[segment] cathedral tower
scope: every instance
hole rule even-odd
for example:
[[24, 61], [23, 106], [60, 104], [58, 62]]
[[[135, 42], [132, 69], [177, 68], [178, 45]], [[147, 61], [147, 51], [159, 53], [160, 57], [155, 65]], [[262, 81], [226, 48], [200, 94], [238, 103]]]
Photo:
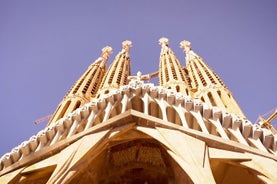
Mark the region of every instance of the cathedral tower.
[[121, 86], [127, 84], [127, 80], [130, 75], [130, 56], [129, 52], [131, 45], [132, 47], [132, 42], [127, 40], [122, 42], [122, 49], [115, 58], [104, 77], [103, 82], [102, 80], [101, 86], [99, 92], [97, 96], [99, 96], [103, 94], [107, 94], [112, 89], [117, 89]]
[[169, 40], [166, 38], [162, 38], [158, 41], [161, 46], [160, 58], [159, 71], [159, 82], [160, 86], [163, 86], [164, 88], [171, 89], [177, 92], [181, 92], [187, 95], [188, 95], [187, 83], [184, 71], [180, 63], [176, 57], [175, 56], [173, 52], [169, 47]]
[[245, 117], [239, 106], [228, 89], [223, 82], [215, 72], [211, 70], [209, 66], [205, 63], [201, 57], [194, 52], [191, 48], [191, 42], [187, 41], [180, 42], [180, 47], [184, 49], [184, 53], [186, 54], [186, 67], [188, 71], [191, 80], [192, 92], [194, 98], [198, 98], [207, 103], [213, 106], [217, 106], [222, 109], [240, 116]]
[[70, 89], [64, 97], [62, 101], [61, 101], [53, 115], [48, 124], [49, 125], [77, 109], [78, 108], [82, 106], [86, 103], [90, 101], [96, 94], [106, 70], [106, 62], [109, 58], [109, 56], [112, 52], [112, 48], [107, 46], [102, 49], [102, 55], [95, 62], [90, 65], [86, 71], [75, 83]]
[[[57, 109], [49, 125], [28, 140], [23, 142], [9, 152], [0, 157], [0, 183], [19, 184], [76, 184], [98, 183], [129, 184], [161, 183], [176, 184], [200, 184], [207, 183], [212, 184], [277, 183], [277, 139], [276, 134], [260, 125], [255, 125], [245, 118], [230, 92], [219, 78], [190, 47], [190, 43], [186, 41], [180, 43], [186, 54], [187, 68], [183, 68], [168, 45], [168, 39], [164, 38], [159, 40], [161, 45], [160, 66], [159, 71], [144, 75], [138, 72], [137, 76], [130, 76], [130, 64], [129, 49], [131, 45], [131, 41], [124, 41], [122, 50], [116, 57], [105, 75], [106, 62], [112, 49], [108, 47], [103, 49], [102, 56], [92, 64], [84, 74], [69, 91]], [[160, 85], [156, 86], [148, 80], [159, 75]]]

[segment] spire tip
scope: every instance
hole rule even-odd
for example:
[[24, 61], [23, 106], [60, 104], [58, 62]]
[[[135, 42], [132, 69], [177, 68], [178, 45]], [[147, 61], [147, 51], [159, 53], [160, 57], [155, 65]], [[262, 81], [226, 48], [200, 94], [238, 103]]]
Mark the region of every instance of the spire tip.
[[124, 50], [129, 51], [130, 47], [132, 47], [132, 42], [128, 40], [126, 40], [122, 42], [122, 46]]
[[185, 53], [187, 54], [191, 49], [191, 42], [184, 40], [180, 42], [180, 48], [183, 48]]
[[159, 39], [159, 44], [162, 46], [168, 46], [169, 44], [169, 39], [165, 37], [163, 37]]
[[112, 47], [108, 46], [107, 46], [103, 48], [102, 49], [102, 53], [101, 57], [105, 59], [106, 60], [110, 59], [109, 58], [109, 55], [112, 54]]

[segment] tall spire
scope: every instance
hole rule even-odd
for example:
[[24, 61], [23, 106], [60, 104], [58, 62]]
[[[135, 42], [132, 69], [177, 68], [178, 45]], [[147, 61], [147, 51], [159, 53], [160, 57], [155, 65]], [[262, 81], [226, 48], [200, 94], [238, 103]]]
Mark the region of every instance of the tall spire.
[[226, 86], [216, 73], [212, 70], [210, 68], [203, 60], [200, 56], [195, 53], [191, 48], [191, 42], [183, 40], [185, 41], [180, 42], [180, 47], [184, 49], [184, 53], [186, 54], [186, 67], [188, 71], [191, 80], [192, 92], [191, 92], [195, 98], [198, 98], [207, 103], [214, 106], [218, 106], [219, 108], [227, 110], [229, 112], [245, 117], [239, 106]]
[[109, 91], [113, 89], [117, 89], [121, 86], [127, 84], [127, 80], [129, 75], [130, 75], [130, 55], [129, 51], [131, 46], [132, 46], [132, 42], [127, 40], [122, 42], [122, 49], [115, 58], [104, 77], [104, 78], [101, 84], [101, 87], [98, 93], [98, 96], [108, 93]]
[[106, 70], [106, 62], [109, 58], [109, 56], [112, 52], [112, 48], [108, 46], [102, 49], [102, 55], [95, 62], [91, 64], [85, 72], [75, 83], [70, 89], [64, 97], [62, 101], [61, 101], [49, 122], [48, 125], [55, 122], [59, 119], [74, 111], [76, 109], [82, 106], [93, 98], [94, 98], [98, 90]]
[[169, 41], [168, 39], [163, 37], [163, 38], [159, 39], [159, 43], [161, 46], [160, 60], [159, 69], [159, 85], [169, 89], [171, 89], [178, 92], [181, 92], [187, 95], [188, 94], [187, 83], [184, 71], [180, 63], [176, 57], [173, 52], [169, 47]]

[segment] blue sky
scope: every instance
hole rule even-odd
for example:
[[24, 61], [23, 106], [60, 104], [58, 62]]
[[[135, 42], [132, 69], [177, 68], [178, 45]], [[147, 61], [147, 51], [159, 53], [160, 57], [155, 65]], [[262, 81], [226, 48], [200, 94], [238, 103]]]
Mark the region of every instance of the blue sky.
[[109, 61], [109, 65], [115, 56], [121, 49], [121, 42], [129, 38], [133, 43], [131, 50], [131, 70], [134, 76], [138, 70], [144, 74], [158, 70], [160, 47], [157, 40], [164, 36], [169, 38], [170, 46], [183, 65], [185, 56], [179, 46], [179, 42], [185, 39], [190, 40], [194, 51], [199, 54], [212, 69], [217, 73], [232, 92], [247, 117], [254, 123], [258, 115], [266, 113], [277, 106], [276, 64], [277, 60], [276, 44], [277, 40], [277, 3], [273, 0], [244, 0], [222, 1], [218, 0], [174, 1], [155, 0], [151, 1], [142, 0], [138, 1], [38, 1], [31, 0], [27, 1], [0, 1], [0, 100], [1, 104], [0, 109], [1, 124], [0, 135], [0, 156], [9, 151], [45, 127], [47, 122], [34, 126], [34, 120], [52, 113], [66, 92], [93, 61], [99, 57], [102, 48], [107, 45], [113, 47], [114, 52]]

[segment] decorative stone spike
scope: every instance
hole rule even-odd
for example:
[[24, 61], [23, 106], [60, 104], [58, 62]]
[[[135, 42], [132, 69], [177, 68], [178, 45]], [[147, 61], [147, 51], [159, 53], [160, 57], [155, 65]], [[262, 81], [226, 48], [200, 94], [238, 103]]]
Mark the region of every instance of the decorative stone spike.
[[126, 40], [122, 42], [122, 46], [125, 51], [128, 52], [129, 52], [130, 47], [132, 47], [132, 42], [128, 40]]
[[180, 48], [183, 48], [184, 49], [184, 53], [188, 54], [187, 53], [191, 50], [191, 42], [184, 40], [180, 42]]
[[168, 47], [169, 45], [169, 39], [167, 38], [163, 37], [159, 39], [159, 43], [162, 47], [166, 47], [164, 46]]
[[102, 53], [101, 57], [106, 60], [108, 60], [110, 55], [111, 53], [112, 55], [112, 47], [108, 46], [107, 46], [102, 49]]

